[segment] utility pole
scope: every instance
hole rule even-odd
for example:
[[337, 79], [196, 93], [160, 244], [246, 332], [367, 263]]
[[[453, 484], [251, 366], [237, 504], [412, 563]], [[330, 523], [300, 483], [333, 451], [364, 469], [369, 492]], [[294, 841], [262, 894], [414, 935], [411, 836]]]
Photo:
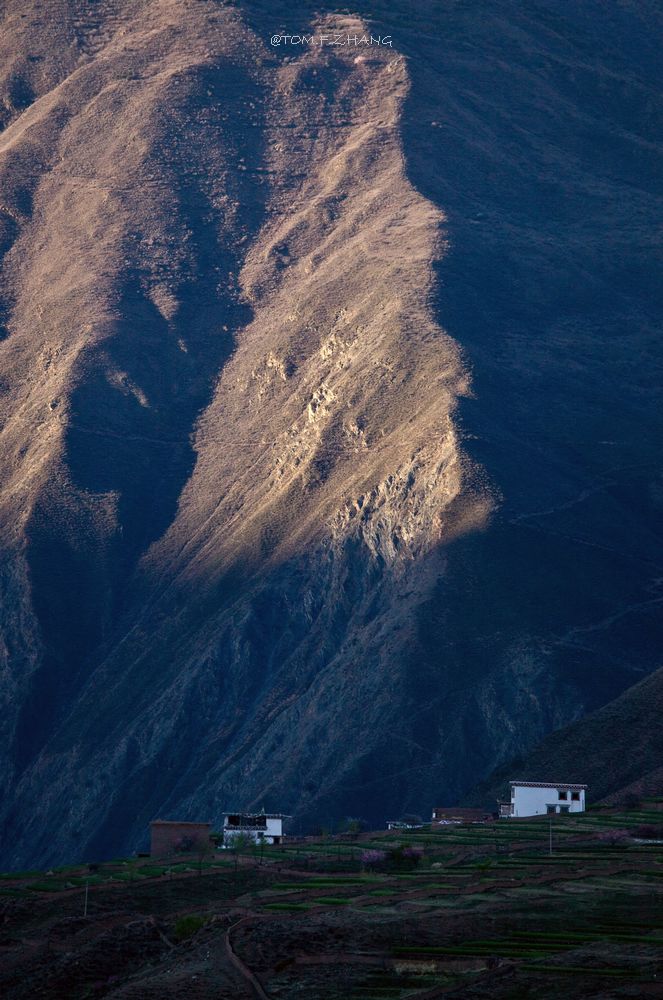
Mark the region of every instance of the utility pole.
[[550, 819], [549, 822], [549, 854], [551, 855], [553, 854], [552, 837], [552, 819]]
[[85, 919], [88, 914], [88, 906], [89, 884], [89, 880], [86, 879], [85, 887], [84, 904], [84, 911], [83, 915]]

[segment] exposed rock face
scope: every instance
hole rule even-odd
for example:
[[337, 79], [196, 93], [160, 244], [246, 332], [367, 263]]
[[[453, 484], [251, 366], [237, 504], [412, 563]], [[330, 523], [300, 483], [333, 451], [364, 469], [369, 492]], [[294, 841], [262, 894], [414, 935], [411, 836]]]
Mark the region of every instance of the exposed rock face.
[[[7, 7], [0, 155], [4, 260], [0, 525], [2, 543], [3, 865], [45, 862], [135, 848], [154, 814], [215, 820], [225, 806], [282, 808], [303, 822], [351, 813], [371, 818], [457, 796], [504, 758], [621, 691], [654, 665], [661, 543], [657, 532], [660, 387], [650, 252], [642, 245], [656, 206], [655, 144], [648, 134], [657, 104], [647, 57], [655, 12], [624, 13], [621, 53], [609, 43], [610, 16], [597, 9], [594, 23], [488, 5], [485, 12], [374, 4], [312, 20], [308, 9], [161, 0]], [[313, 33], [391, 34], [395, 47], [268, 46], [279, 17]]]

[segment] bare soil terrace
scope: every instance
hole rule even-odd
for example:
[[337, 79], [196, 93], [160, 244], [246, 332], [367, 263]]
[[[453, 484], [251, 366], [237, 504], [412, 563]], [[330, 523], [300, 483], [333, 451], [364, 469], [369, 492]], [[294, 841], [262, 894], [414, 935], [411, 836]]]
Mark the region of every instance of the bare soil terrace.
[[428, 829], [408, 833], [407, 843], [420, 850], [420, 860], [368, 867], [362, 857], [369, 850], [389, 851], [406, 841], [395, 832], [308, 839], [238, 856], [182, 857], [167, 865], [140, 858], [41, 872], [10, 873], [0, 878], [0, 993], [9, 1000], [24, 998], [201, 998], [318, 998], [322, 1000], [455, 997], [660, 997], [663, 972], [663, 846], [634, 836], [645, 825], [655, 826], [663, 814], [653, 800], [631, 812], [597, 809], [579, 817], [556, 818], [551, 829], [547, 819]]

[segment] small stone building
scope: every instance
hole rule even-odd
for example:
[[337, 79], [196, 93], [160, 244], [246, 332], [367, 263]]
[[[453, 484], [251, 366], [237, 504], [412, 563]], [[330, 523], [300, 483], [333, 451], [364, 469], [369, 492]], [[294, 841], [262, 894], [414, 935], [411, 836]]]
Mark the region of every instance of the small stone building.
[[158, 819], [150, 823], [151, 838], [150, 853], [151, 857], [160, 858], [168, 857], [180, 853], [197, 853], [212, 846], [210, 837], [212, 829], [212, 823], [168, 821]]
[[432, 813], [432, 823], [444, 825], [453, 824], [473, 823], [490, 822], [493, 818], [492, 814], [482, 809], [459, 807], [435, 807]]

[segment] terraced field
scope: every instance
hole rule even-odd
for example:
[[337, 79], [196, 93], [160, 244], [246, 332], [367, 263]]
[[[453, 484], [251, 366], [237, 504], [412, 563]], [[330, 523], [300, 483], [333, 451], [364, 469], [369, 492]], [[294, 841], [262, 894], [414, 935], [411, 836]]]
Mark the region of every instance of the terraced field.
[[395, 832], [301, 841], [258, 852], [177, 858], [171, 864], [140, 858], [40, 872], [11, 873], [0, 877], [1, 947], [0, 995], [9, 999], [30, 997], [195, 998], [244, 997], [397, 1000], [438, 997], [637, 997], [660, 996], [663, 979], [663, 844], [637, 836], [643, 827], [660, 828], [663, 818], [659, 802], [652, 800], [637, 812], [593, 811], [583, 816], [498, 823], [416, 831], [404, 839]]

